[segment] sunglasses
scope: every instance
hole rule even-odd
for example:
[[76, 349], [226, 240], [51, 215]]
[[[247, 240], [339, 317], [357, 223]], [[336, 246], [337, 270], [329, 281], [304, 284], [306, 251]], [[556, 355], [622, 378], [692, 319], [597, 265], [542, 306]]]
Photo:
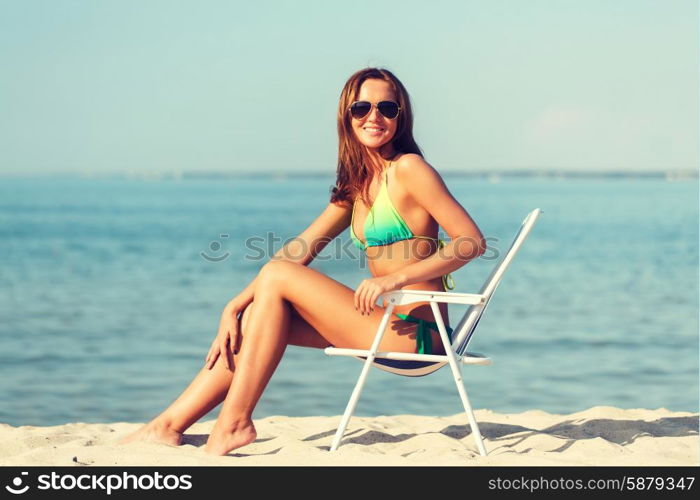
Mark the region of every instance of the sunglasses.
[[[386, 119], [395, 119], [398, 115], [401, 109], [398, 103], [391, 101], [381, 101], [376, 104], [377, 109]], [[373, 104], [368, 101], [356, 101], [351, 104], [349, 109], [353, 118], [357, 119], [361, 119], [371, 112]]]

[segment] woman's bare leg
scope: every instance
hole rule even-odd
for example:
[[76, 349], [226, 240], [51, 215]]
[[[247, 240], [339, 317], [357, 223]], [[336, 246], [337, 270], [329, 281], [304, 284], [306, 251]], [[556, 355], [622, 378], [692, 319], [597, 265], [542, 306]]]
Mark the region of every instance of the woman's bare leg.
[[[287, 346], [290, 312], [288, 304], [274, 294], [259, 291], [261, 286], [256, 286], [256, 298], [257, 306], [251, 313], [249, 328], [251, 333], [241, 348], [237, 366], [238, 376], [233, 379], [219, 417], [210, 435], [205, 449], [208, 453], [223, 455], [231, 450], [245, 445], [255, 440], [257, 434], [251, 418], [252, 412], [277, 366]], [[226, 427], [222, 430], [222, 422], [226, 422]]]
[[[288, 343], [290, 308], [292, 307], [332, 345], [350, 348], [367, 348], [371, 343], [385, 308], [377, 306], [370, 315], [362, 315], [354, 309], [354, 291], [320, 272], [302, 265], [283, 261], [272, 261], [264, 266], [256, 281], [255, 300], [258, 305], [251, 313], [247, 336], [242, 344], [237, 364], [237, 373], [233, 379], [219, 416], [206, 444], [205, 451], [212, 454], [223, 455], [234, 449], [254, 441], [256, 434], [252, 419], [252, 413], [280, 360]], [[392, 334], [384, 335], [379, 349], [409, 352], [415, 352], [415, 336], [409, 337], [411, 330], [402, 335]]]
[[[132, 434], [122, 440], [120, 445], [135, 441], [154, 441], [175, 446], [181, 443], [184, 431], [223, 401], [230, 387], [241, 353], [241, 349], [233, 355], [232, 371], [228, 369], [224, 357], [220, 356], [210, 371], [204, 366], [181, 395], [165, 410], [161, 414]], [[295, 311], [291, 311], [288, 342], [293, 345], [316, 348], [324, 348], [331, 345]], [[256, 303], [255, 299], [244, 311], [239, 322], [239, 334], [243, 340], [249, 327], [249, 319]]]

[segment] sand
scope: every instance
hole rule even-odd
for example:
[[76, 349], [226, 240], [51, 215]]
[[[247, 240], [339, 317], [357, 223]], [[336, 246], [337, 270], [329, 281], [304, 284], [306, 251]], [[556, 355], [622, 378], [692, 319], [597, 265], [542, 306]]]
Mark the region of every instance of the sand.
[[141, 424], [123, 422], [102, 424], [74, 423], [45, 427], [0, 425], [0, 466], [82, 466], [289, 465], [432, 465], [456, 466], [667, 465], [699, 465], [698, 414], [665, 410], [627, 409], [600, 406], [568, 415], [549, 414], [538, 410], [515, 414], [500, 414], [487, 410], [477, 410], [476, 414], [488, 453], [485, 458], [479, 455], [463, 414], [446, 417], [403, 415], [371, 417], [352, 417], [341, 448], [332, 454], [327, 451], [341, 417], [298, 417], [272, 416], [256, 420], [258, 437], [256, 441], [223, 457], [210, 456], [204, 453], [203, 446], [214, 421], [198, 423], [189, 429], [181, 446], [175, 447], [153, 443], [115, 444], [123, 437], [137, 429]]

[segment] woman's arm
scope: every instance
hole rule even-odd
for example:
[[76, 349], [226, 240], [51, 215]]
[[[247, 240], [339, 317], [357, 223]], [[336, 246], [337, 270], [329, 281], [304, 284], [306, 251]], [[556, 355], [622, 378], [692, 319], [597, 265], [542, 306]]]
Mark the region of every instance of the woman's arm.
[[408, 154], [403, 156], [397, 164], [396, 176], [399, 181], [417, 203], [426, 209], [451, 238], [451, 242], [430, 257], [402, 268], [396, 275], [401, 286], [422, 282], [447, 274], [463, 266], [471, 260], [483, 254], [486, 250], [486, 242], [480, 230], [464, 208], [454, 199], [436, 170], [416, 154]]
[[[283, 260], [308, 265], [325, 246], [349, 226], [351, 218], [351, 205], [344, 203], [329, 203], [322, 213], [298, 236], [286, 244], [274, 254], [271, 260]], [[227, 367], [231, 369], [232, 361], [229, 355], [237, 350], [239, 341], [238, 328], [238, 318], [254, 299], [257, 275], [237, 296], [229, 301], [223, 310], [217, 335], [213, 342], [205, 359], [205, 365], [210, 369], [214, 366], [221, 353], [225, 353]]]
[[271, 260], [284, 260], [299, 263], [306, 266], [336, 237], [350, 225], [352, 206], [348, 203], [329, 203], [323, 211], [305, 230], [275, 253]]
[[[349, 226], [351, 218], [351, 204], [329, 203], [322, 213], [301, 233], [282, 247], [271, 257], [270, 261], [281, 260], [299, 263], [303, 265], [309, 265], [313, 260], [327, 245], [331, 241], [341, 233]], [[230, 314], [233, 312], [240, 313], [253, 301], [256, 277], [233, 299], [227, 305], [224, 310]]]

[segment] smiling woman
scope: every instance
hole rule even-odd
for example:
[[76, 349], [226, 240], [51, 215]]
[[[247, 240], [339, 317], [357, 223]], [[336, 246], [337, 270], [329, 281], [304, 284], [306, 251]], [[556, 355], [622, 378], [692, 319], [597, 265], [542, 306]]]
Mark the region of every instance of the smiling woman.
[[[204, 450], [220, 456], [254, 441], [257, 435], [251, 415], [288, 344], [321, 349], [329, 346], [363, 349], [370, 347], [386, 308], [376, 302], [382, 293], [398, 289], [445, 290], [444, 277], [486, 251], [485, 239], [472, 219], [450, 193], [436, 170], [425, 161], [412, 133], [413, 122], [409, 95], [400, 81], [386, 69], [366, 68], [350, 76], [341, 93], [337, 117], [339, 140], [337, 179], [328, 206], [294, 241], [294, 253], [284, 246], [260, 271], [257, 277], [223, 309], [218, 333], [206, 357], [205, 366], [171, 407], [122, 442], [153, 440], [174, 445], [180, 444], [184, 431], [223, 400], [223, 406]], [[443, 354], [443, 348], [436, 330], [431, 332], [432, 312], [427, 302], [396, 307], [380, 344], [379, 350]], [[349, 226], [354, 242], [367, 253], [372, 275], [354, 290], [307, 266], [318, 253]], [[453, 241], [444, 246], [436, 236], [441, 225]], [[449, 332], [446, 303], [439, 308]]]

